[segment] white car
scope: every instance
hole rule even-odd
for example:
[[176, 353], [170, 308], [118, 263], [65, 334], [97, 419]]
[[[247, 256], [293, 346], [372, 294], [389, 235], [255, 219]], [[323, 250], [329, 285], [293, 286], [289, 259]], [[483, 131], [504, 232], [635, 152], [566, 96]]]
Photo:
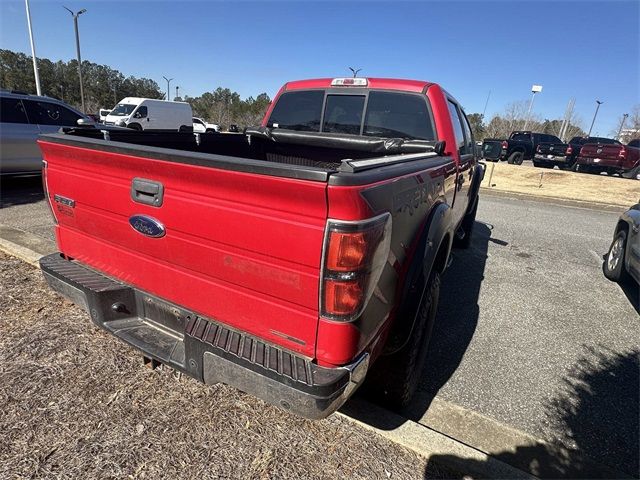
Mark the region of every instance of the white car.
[[193, 131], [197, 133], [205, 133], [220, 132], [220, 126], [216, 124], [209, 123], [202, 119], [197, 117], [193, 117], [192, 121], [193, 125]]
[[131, 128], [136, 130], [167, 131], [193, 131], [192, 120], [192, 110], [190, 104], [183, 102], [175, 102], [134, 97], [126, 97], [117, 104], [105, 119], [105, 125], [112, 125]]
[[102, 124], [103, 123], [105, 122], [107, 117], [111, 111], [110, 109], [105, 109], [101, 108], [100, 110], [99, 108], [99, 120]]

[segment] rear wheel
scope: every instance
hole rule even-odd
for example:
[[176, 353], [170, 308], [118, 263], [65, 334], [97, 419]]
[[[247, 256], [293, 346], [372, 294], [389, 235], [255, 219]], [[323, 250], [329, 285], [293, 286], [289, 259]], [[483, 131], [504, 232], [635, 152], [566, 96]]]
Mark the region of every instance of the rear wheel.
[[605, 258], [603, 269], [604, 275], [610, 280], [617, 282], [622, 282], [628, 279], [628, 275], [624, 266], [627, 237], [627, 232], [621, 229], [615, 237]]
[[524, 157], [523, 153], [521, 152], [513, 152], [509, 157], [507, 161], [509, 164], [520, 165], [523, 163]]
[[[418, 309], [415, 325], [406, 345], [396, 353], [378, 358], [369, 372], [363, 388], [364, 394], [376, 402], [395, 409], [404, 408], [409, 404], [418, 385], [425, 362], [430, 338], [434, 323], [437, 310], [440, 286], [440, 277], [438, 272], [433, 271], [426, 286], [422, 300]], [[397, 319], [404, 322], [410, 319]]]
[[142, 131], [142, 126], [136, 123], [133, 123], [128, 125], [128, 128], [138, 131]]

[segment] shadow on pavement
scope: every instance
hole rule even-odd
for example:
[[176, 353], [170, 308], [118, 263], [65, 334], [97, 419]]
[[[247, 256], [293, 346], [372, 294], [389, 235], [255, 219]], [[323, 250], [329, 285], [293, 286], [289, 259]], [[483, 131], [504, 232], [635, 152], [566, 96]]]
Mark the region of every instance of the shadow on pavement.
[[640, 286], [632, 280], [620, 285], [620, 287], [630, 303], [639, 315], [640, 313]]
[[0, 208], [5, 208], [13, 206], [38, 202], [44, 199], [44, 195], [41, 176], [35, 176], [7, 177], [0, 177]]
[[[566, 436], [562, 441], [573, 443], [573, 448], [569, 449], [547, 443], [519, 446], [514, 450], [495, 453], [492, 457], [543, 478], [624, 478], [625, 474], [633, 478], [639, 478], [639, 434], [640, 350], [633, 350], [620, 354], [604, 348], [585, 347], [582, 358], [568, 372], [564, 384], [564, 391], [547, 404], [549, 423], [559, 425]], [[429, 460], [446, 465], [456, 465], [461, 474], [483, 471], [482, 462], [448, 455], [434, 455]]]
[[[404, 417], [416, 420], [421, 418], [442, 386], [449, 380], [460, 364], [476, 329], [479, 316], [478, 300], [486, 263], [488, 244], [491, 239], [491, 229], [487, 224], [475, 222], [471, 247], [465, 250], [453, 250], [453, 262], [442, 278], [438, 311], [429, 347], [422, 383], [419, 387], [410, 406], [405, 411], [399, 412]], [[388, 430], [400, 426], [396, 424], [389, 424], [389, 419], [380, 418], [373, 421], [350, 408], [346, 404], [345, 413], [377, 428]], [[507, 242], [496, 241], [501, 246]]]

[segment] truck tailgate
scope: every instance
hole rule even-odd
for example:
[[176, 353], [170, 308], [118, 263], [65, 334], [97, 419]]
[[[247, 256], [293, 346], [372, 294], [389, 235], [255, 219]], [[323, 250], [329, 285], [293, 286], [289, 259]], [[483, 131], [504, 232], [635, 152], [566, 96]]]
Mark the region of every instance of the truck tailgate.
[[[326, 183], [227, 170], [56, 143], [45, 140], [39, 141], [47, 165], [45, 169], [49, 200], [57, 220], [56, 233], [59, 248], [62, 253], [110, 276], [208, 317], [256, 335], [307, 356], [313, 357], [318, 320], [318, 286], [324, 230], [327, 214]], [[163, 187], [162, 205], [152, 206], [134, 201], [131, 182], [136, 178], [159, 183]], [[156, 219], [166, 231], [161, 237], [148, 236], [133, 228], [130, 219], [136, 215]]]
[[605, 144], [607, 145], [599, 144], [592, 143], [590, 144], [586, 144], [581, 148], [580, 153], [581, 157], [593, 158], [597, 158], [611, 160], [620, 160], [619, 155], [623, 147], [619, 145], [615, 145]]

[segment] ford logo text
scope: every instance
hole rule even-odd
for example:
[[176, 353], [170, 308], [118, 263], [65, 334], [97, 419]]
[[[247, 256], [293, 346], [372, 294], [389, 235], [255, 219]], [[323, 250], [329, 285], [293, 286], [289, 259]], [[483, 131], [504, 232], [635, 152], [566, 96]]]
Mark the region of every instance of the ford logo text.
[[134, 229], [140, 233], [149, 237], [158, 238], [164, 236], [166, 232], [164, 226], [157, 220], [151, 217], [144, 215], [134, 215], [129, 218], [129, 222], [133, 229]]

